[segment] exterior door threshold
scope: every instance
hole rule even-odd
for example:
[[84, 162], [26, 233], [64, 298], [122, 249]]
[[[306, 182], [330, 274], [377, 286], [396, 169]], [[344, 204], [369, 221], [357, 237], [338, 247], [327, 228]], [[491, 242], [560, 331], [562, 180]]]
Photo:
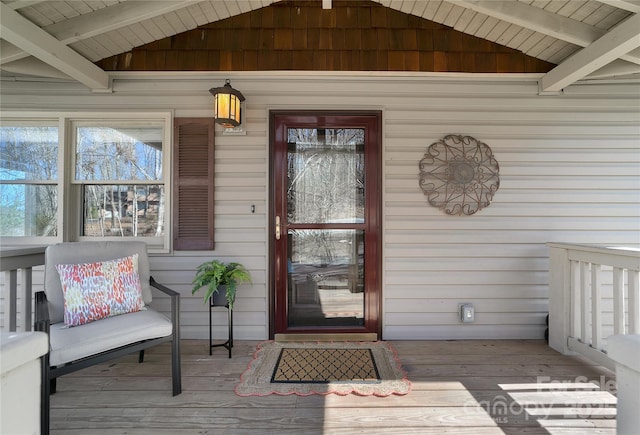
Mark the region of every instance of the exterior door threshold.
[[305, 333], [303, 334], [275, 334], [274, 341], [279, 342], [307, 342], [311, 341], [315, 342], [348, 341], [360, 342], [363, 341], [378, 341], [377, 333]]

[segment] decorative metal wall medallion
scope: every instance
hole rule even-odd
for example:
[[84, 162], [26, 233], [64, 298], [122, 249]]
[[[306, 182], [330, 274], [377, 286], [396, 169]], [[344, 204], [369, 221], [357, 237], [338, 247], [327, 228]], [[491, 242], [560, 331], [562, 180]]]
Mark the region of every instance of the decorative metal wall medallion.
[[455, 135], [448, 135], [429, 146], [426, 153], [419, 163], [420, 173], [420, 186], [431, 205], [444, 211], [450, 215], [471, 215], [490, 204], [495, 193], [499, 187], [499, 166], [489, 146], [469, 136]]

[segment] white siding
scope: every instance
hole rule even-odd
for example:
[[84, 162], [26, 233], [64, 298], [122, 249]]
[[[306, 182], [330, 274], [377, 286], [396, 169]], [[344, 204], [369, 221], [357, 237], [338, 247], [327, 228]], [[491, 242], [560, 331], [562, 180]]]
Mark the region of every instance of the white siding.
[[[151, 258], [154, 277], [182, 293], [182, 333], [185, 338], [207, 338], [208, 313], [200, 295], [191, 296], [190, 284], [195, 266], [212, 257], [241, 261], [252, 271], [254, 285], [241, 288], [235, 310], [235, 338], [240, 339], [264, 339], [268, 337], [267, 253], [268, 167], [268, 109], [354, 109], [383, 110], [383, 339], [474, 338], [542, 338], [548, 305], [548, 242], [561, 242], [640, 246], [640, 87], [635, 84], [572, 85], [560, 96], [538, 96], [535, 76], [508, 78], [405, 74], [187, 73], [183, 74], [116, 74], [113, 94], [93, 94], [76, 85], [62, 83], [2, 82], [2, 110], [136, 110], [173, 109], [176, 116], [211, 116], [209, 88], [222, 84], [227, 77], [246, 97], [245, 137], [216, 135], [216, 218], [216, 251], [180, 252]], [[429, 205], [418, 185], [418, 163], [429, 145], [449, 133], [470, 135], [490, 145], [500, 165], [500, 187], [491, 206], [470, 217], [451, 217]], [[457, 308], [460, 302], [474, 302], [477, 322], [464, 325], [458, 322]], [[215, 316], [215, 337], [226, 336], [226, 313]], [[158, 299], [157, 304], [163, 309], [168, 301]]]

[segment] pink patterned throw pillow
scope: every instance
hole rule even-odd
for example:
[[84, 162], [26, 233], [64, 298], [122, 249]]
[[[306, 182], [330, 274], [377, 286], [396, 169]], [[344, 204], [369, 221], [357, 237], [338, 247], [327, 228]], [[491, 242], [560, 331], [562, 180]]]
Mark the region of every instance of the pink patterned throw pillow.
[[138, 253], [130, 256], [113, 260], [92, 263], [78, 264], [60, 264], [56, 265], [61, 281], [64, 298], [64, 323], [69, 326], [77, 326], [108, 317], [138, 311], [144, 308], [140, 280], [138, 272]]

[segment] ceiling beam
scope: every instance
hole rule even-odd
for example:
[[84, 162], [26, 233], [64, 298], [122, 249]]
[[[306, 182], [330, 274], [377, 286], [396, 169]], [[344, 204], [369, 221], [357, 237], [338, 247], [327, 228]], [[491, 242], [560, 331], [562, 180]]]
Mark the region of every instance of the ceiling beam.
[[640, 13], [640, 0], [596, 0], [602, 3], [607, 4], [616, 8], [622, 9], [631, 12], [636, 13]]
[[12, 9], [15, 10], [21, 9], [30, 6], [44, 2], [45, 0], [5, 0], [4, 3]]
[[109, 75], [104, 71], [58, 40], [4, 4], [0, 2], [0, 37], [5, 40], [66, 74], [95, 91], [110, 91]]
[[[566, 17], [517, 1], [475, 0], [445, 0], [451, 3], [471, 9], [475, 11], [555, 38], [583, 47], [587, 47], [599, 38], [606, 34], [606, 30], [595, 27], [570, 18]], [[640, 65], [640, 53], [626, 53], [620, 58]]]
[[605, 31], [573, 19], [556, 14], [537, 7], [528, 5], [524, 3], [515, 1], [491, 0], [446, 0], [451, 3], [468, 8], [477, 12], [541, 33], [581, 46], [586, 46], [604, 34]]
[[19, 48], [11, 44], [4, 40], [0, 40], [0, 65], [10, 62], [19, 60], [29, 55]]
[[127, 1], [86, 14], [81, 15], [44, 27], [43, 29], [67, 45], [71, 43], [124, 27], [187, 7], [194, 3], [198, 3], [202, 0], [184, 0], [172, 1], [160, 0], [158, 1]]
[[[161, 0], [157, 1], [127, 1], [108, 7], [45, 26], [41, 29], [66, 45], [117, 29], [125, 27], [140, 21], [148, 19], [184, 8], [202, 0], [188, 0], [168, 1]], [[23, 58], [30, 54], [18, 49], [2, 47], [0, 58], [0, 65]]]
[[588, 75], [585, 79], [604, 79], [634, 75], [640, 75], [640, 65], [636, 65], [632, 63], [620, 60], [614, 60], [614, 61]]
[[540, 79], [539, 84], [541, 92], [557, 92], [576, 81], [605, 66], [625, 53], [640, 47], [640, 14], [635, 14], [609, 31], [603, 36], [587, 47], [581, 50], [547, 73]]
[[57, 69], [32, 56], [29, 56], [25, 58], [15, 61], [3, 66], [2, 69], [5, 71], [26, 75], [71, 80], [71, 78]]

